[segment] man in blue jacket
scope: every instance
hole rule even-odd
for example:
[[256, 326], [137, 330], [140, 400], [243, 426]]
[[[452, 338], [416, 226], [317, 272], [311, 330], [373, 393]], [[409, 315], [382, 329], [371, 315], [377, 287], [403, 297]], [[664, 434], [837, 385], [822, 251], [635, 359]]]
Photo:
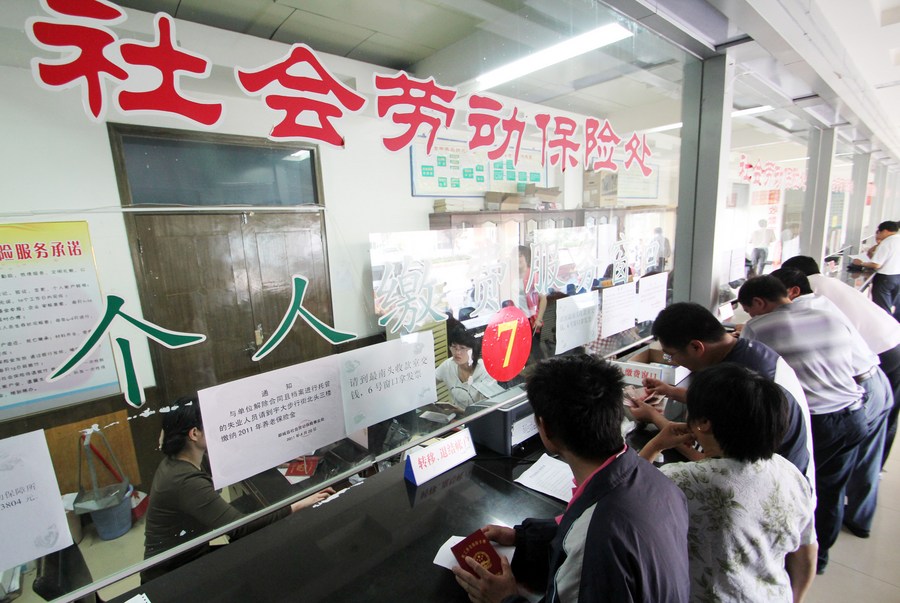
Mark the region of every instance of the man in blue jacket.
[[558, 519], [529, 519], [514, 528], [490, 525], [484, 528], [486, 536], [497, 543], [517, 546], [512, 566], [503, 558], [501, 575], [491, 574], [471, 558], [465, 559], [476, 575], [457, 567], [453, 572], [473, 603], [517, 603], [527, 600], [519, 595], [517, 580], [545, 585], [545, 603], [642, 602], [688, 602], [690, 586], [687, 547], [688, 512], [685, 497], [674, 484], [625, 445], [621, 432], [623, 413], [622, 377], [617, 368], [593, 356], [577, 355], [551, 358], [539, 364], [528, 381], [527, 390], [540, 434], [547, 451], [562, 458], [572, 468], [576, 487], [566, 512]]

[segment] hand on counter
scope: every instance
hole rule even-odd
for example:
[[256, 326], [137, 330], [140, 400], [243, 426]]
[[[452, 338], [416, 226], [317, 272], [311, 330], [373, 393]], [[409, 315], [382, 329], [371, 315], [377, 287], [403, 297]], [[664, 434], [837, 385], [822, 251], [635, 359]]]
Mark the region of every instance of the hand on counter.
[[515, 532], [514, 528], [490, 524], [483, 527], [482, 531], [489, 540], [504, 546], [515, 546]]
[[501, 603], [503, 599], [509, 596], [518, 594], [518, 589], [516, 581], [506, 557], [501, 555], [501, 572], [498, 576], [491, 573], [470, 557], [465, 558], [466, 563], [471, 567], [475, 575], [458, 566], [452, 569], [457, 582], [464, 590], [472, 603]]
[[333, 488], [328, 487], [308, 497], [299, 500], [291, 505], [291, 513], [295, 512], [301, 509], [310, 507], [328, 498], [336, 492]]

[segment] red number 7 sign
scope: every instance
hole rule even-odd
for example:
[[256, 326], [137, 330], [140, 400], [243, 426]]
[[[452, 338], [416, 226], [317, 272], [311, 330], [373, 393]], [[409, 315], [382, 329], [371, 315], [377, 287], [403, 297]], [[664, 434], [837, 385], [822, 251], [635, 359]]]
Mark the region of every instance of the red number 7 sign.
[[484, 333], [482, 344], [482, 357], [488, 374], [498, 381], [508, 381], [520, 373], [527, 361], [530, 354], [532, 341], [532, 334], [529, 322], [524, 312], [513, 305], [502, 309], [492, 317]]

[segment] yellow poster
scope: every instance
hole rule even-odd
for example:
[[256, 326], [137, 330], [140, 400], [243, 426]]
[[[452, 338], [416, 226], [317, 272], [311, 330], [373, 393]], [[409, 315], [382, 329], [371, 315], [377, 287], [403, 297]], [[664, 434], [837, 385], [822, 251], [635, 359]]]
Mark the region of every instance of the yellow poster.
[[87, 222], [0, 224], [0, 367], [0, 420], [46, 410], [116, 393], [120, 390], [109, 338], [103, 336], [83, 363], [64, 378], [48, 384], [47, 377], [83, 343], [102, 316], [104, 306], [97, 276]]

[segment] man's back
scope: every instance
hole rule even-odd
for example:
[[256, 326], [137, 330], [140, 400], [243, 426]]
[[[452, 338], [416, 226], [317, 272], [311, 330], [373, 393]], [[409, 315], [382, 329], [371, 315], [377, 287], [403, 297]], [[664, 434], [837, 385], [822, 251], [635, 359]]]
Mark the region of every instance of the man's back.
[[852, 360], [850, 331], [839, 320], [822, 311], [806, 307], [795, 307], [789, 302], [768, 313], [754, 317], [743, 328], [741, 338], [761, 341], [779, 353], [795, 372], [803, 387], [812, 414], [830, 413], [843, 408], [860, 399], [863, 391], [855, 384]]
[[576, 602], [687, 601], [689, 597], [689, 568], [687, 550], [688, 513], [685, 496], [672, 482], [631, 450], [627, 451], [590, 479], [581, 495], [572, 502], [562, 518], [552, 546], [550, 566], [555, 573], [545, 601]]
[[830, 278], [821, 274], [812, 274], [807, 277], [814, 292], [830, 300], [847, 318], [858, 331], [871, 350], [878, 354], [900, 345], [900, 324], [859, 291], [835, 278]]

